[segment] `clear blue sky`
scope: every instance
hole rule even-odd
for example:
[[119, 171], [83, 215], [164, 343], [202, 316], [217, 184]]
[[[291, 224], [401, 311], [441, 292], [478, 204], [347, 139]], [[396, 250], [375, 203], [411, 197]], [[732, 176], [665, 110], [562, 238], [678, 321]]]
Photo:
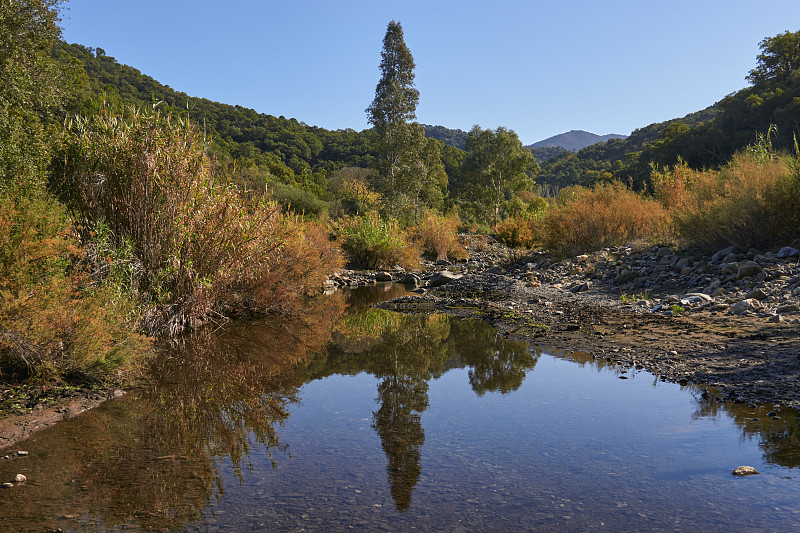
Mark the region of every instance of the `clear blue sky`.
[[329, 129], [367, 128], [365, 110], [374, 96], [383, 35], [390, 20], [400, 21], [416, 64], [416, 86], [422, 93], [416, 115], [419, 122], [467, 130], [477, 123], [484, 128], [504, 126], [516, 131], [525, 145], [577, 128], [599, 134], [629, 134], [633, 129], [697, 111], [746, 86], [745, 76], [755, 65], [759, 42], [765, 37], [800, 29], [800, 0], [690, 0], [655, 1], [641, 0], [457, 1], [239, 0], [215, 1], [153, 0], [70, 0], [63, 15], [64, 38], [68, 42], [103, 48], [107, 54], [186, 94], [284, 116]]

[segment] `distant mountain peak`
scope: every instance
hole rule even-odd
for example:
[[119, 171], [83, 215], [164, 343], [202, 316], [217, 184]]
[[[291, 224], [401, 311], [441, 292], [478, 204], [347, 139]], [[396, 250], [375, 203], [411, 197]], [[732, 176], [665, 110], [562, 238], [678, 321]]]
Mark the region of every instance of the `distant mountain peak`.
[[626, 135], [614, 134], [599, 135], [581, 130], [571, 130], [571, 131], [557, 135], [535, 143], [529, 146], [537, 148], [559, 147], [571, 151], [576, 152], [585, 147], [601, 142], [605, 142], [611, 139], [623, 139], [628, 137]]

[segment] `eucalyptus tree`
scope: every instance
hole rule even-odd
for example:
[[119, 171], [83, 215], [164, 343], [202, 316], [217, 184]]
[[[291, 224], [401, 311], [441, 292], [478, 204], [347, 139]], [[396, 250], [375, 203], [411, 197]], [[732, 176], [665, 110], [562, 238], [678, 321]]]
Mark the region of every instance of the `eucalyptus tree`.
[[522, 145], [515, 132], [502, 127], [484, 130], [476, 125], [468, 133], [466, 143], [467, 156], [463, 162], [461, 170], [462, 180], [462, 196], [467, 198], [475, 204], [488, 220], [490, 213], [494, 224], [500, 220], [502, 204], [507, 196], [533, 185], [532, 176], [539, 168], [531, 152]]
[[416, 117], [416, 108], [419, 101], [419, 92], [414, 86], [414, 59], [404, 41], [402, 25], [398, 22], [390, 21], [383, 42], [380, 67], [381, 76], [376, 88], [374, 100], [366, 110], [368, 122], [372, 124], [377, 135], [378, 158], [376, 162], [377, 178], [376, 188], [385, 196], [388, 214], [395, 215], [401, 203], [401, 195], [410, 198], [416, 209], [420, 195], [416, 193], [424, 187], [417, 182], [427, 178], [425, 150], [426, 144], [423, 126], [413, 121]]

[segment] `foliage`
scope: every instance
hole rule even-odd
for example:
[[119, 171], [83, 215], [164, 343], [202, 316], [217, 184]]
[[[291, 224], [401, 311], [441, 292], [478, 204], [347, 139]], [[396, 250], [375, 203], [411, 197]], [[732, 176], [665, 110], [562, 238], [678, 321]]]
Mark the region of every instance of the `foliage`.
[[540, 243], [540, 229], [537, 221], [529, 218], [523, 217], [512, 216], [503, 220], [494, 227], [493, 231], [499, 241], [508, 246], [514, 248], [532, 248]]
[[284, 211], [290, 212], [312, 218], [321, 218], [327, 210], [328, 204], [313, 194], [301, 188], [276, 181], [269, 184], [269, 190], [274, 200], [280, 204]]
[[[303, 294], [313, 281], [288, 275], [285, 270], [301, 266], [292, 262], [292, 255], [302, 255], [303, 229], [297, 221], [282, 216], [276, 202], [266, 199], [247, 199], [234, 186], [212, 176], [200, 133], [187, 121], [154, 112], [144, 112], [130, 109], [125, 116], [112, 114], [108, 109], [92, 118], [75, 118], [69, 124], [68, 137], [57, 161], [55, 177], [62, 195], [89, 230], [101, 223], [108, 227], [117, 246], [130, 242], [142, 270], [136, 289], [146, 308], [143, 325], [147, 331], [175, 334], [187, 327], [244, 309], [262, 312], [285, 307], [296, 298], [277, 298], [275, 293], [288, 290]], [[321, 270], [335, 267], [336, 261], [324, 262], [311, 263]], [[329, 252], [323, 247], [314, 251], [327, 256]], [[316, 249], [320, 242], [308, 243]]]
[[755, 85], [773, 81], [788, 81], [792, 73], [800, 69], [800, 31], [796, 32], [787, 31], [774, 37], [767, 37], [758, 44], [762, 52], [757, 57], [758, 66], [751, 71], [746, 79]]
[[545, 247], [558, 256], [571, 256], [605, 247], [625, 244], [638, 239], [662, 241], [669, 236], [669, 219], [666, 211], [658, 201], [644, 197], [618, 184], [598, 185], [594, 189], [582, 188], [563, 189], [554, 206], [545, 215], [542, 225], [546, 228], [543, 239]]
[[481, 220], [487, 223], [490, 219], [496, 223], [501, 220], [501, 207], [506, 196], [532, 186], [532, 175], [539, 169], [530, 151], [523, 147], [514, 131], [501, 127], [496, 130], [482, 130], [477, 124], [470, 131], [467, 137], [466, 146], [468, 154], [462, 165], [459, 185], [460, 195], [475, 206], [482, 215]]
[[682, 162], [669, 169], [654, 171], [653, 178], [657, 199], [672, 209], [675, 226], [679, 236], [687, 243], [711, 250], [732, 244], [744, 248], [754, 248], [764, 250], [790, 242], [800, 237], [800, 175], [797, 157], [776, 154], [763, 145], [736, 155], [724, 168], [713, 171], [694, 171]]
[[49, 158], [51, 135], [48, 126], [48, 121], [62, 100], [70, 84], [70, 79], [60, 64], [52, 59], [51, 51], [61, 34], [58, 9], [62, 0], [4, 0], [0, 5], [0, 190], [8, 188], [30, 191], [41, 187], [44, 183], [44, 171]]
[[134, 303], [110, 284], [92, 283], [86, 273], [75, 269], [78, 257], [83, 253], [72, 232], [70, 221], [62, 205], [46, 194], [0, 196], [0, 369], [21, 376], [36, 375], [46, 379], [68, 377], [83, 380], [100, 379], [100, 372], [131, 361], [146, 348], [146, 340], [131, 332], [130, 319], [134, 311]]
[[363, 216], [354, 216], [344, 217], [337, 221], [336, 228], [341, 244], [341, 248], [352, 265], [369, 269], [382, 268], [389, 268], [397, 264], [405, 264], [409, 267], [412, 262], [413, 248], [407, 243], [401, 230], [395, 220], [387, 220], [379, 216], [374, 211]]
[[[384, 206], [389, 216], [396, 216], [403, 204], [411, 203], [414, 210], [414, 222], [417, 223], [420, 205], [432, 206], [441, 202], [441, 190], [446, 191], [447, 178], [441, 161], [440, 146], [435, 140], [425, 138], [425, 128], [416, 122], [408, 122], [414, 119], [420, 93], [414, 86], [414, 60], [404, 41], [401, 23], [390, 21], [383, 42], [380, 67], [381, 76], [376, 88], [374, 100], [366, 110], [369, 123], [374, 126], [378, 156], [376, 162], [377, 178], [375, 187], [385, 198]], [[408, 196], [410, 201], [406, 201], [401, 196]]]
[[429, 212], [418, 227], [412, 229], [412, 234], [415, 241], [419, 242], [423, 253], [436, 259], [465, 258], [467, 253], [459, 241], [457, 231], [461, 221], [456, 213], [446, 216]]

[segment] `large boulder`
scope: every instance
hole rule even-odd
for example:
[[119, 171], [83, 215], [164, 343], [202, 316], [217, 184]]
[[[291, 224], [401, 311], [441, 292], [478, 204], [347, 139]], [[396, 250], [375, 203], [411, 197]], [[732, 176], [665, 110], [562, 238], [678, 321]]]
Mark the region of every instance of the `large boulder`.
[[742, 279], [746, 277], [752, 277], [761, 272], [762, 268], [759, 264], [753, 261], [744, 261], [739, 263], [737, 273], [737, 278]]
[[461, 275], [457, 275], [451, 272], [445, 270], [436, 273], [429, 279], [427, 284], [429, 288], [438, 287], [449, 283], [462, 277]]

